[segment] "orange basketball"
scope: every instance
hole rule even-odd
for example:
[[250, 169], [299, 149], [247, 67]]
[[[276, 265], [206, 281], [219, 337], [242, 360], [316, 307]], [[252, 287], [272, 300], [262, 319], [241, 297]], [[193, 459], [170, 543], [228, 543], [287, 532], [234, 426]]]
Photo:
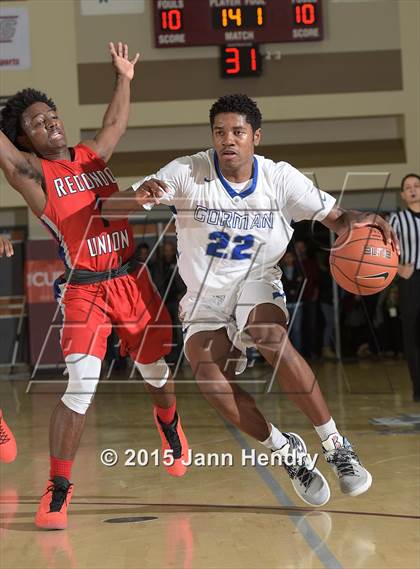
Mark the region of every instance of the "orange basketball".
[[382, 232], [376, 227], [369, 225], [358, 228], [354, 228], [340, 236], [335, 242], [330, 255], [330, 267], [333, 277], [340, 286], [349, 292], [360, 295], [369, 295], [379, 292], [387, 287], [393, 280], [396, 275], [398, 267], [398, 256], [391, 244], [385, 244]]

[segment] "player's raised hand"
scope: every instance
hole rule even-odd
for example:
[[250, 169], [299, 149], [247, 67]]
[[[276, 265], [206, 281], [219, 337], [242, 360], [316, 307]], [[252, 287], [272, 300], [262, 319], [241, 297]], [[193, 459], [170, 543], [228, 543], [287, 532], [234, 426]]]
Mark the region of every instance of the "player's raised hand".
[[156, 179], [149, 179], [141, 184], [141, 186], [137, 189], [136, 194], [136, 200], [139, 206], [142, 206], [146, 204], [159, 204], [162, 197], [168, 190], [167, 185], [163, 181]]
[[13, 247], [11, 242], [6, 238], [4, 236], [0, 235], [0, 257], [2, 257], [4, 253], [7, 257], [11, 257], [14, 253]]
[[118, 42], [115, 46], [113, 42], [109, 42], [109, 48], [112, 58], [112, 62], [117, 74], [126, 77], [130, 80], [134, 77], [134, 68], [139, 58], [139, 53], [136, 53], [135, 57], [130, 60], [128, 54], [128, 45], [121, 42]]

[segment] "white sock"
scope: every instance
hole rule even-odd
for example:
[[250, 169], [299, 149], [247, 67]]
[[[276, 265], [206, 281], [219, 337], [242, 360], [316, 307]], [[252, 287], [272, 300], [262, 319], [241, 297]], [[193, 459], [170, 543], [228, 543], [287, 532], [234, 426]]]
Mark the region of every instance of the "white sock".
[[333, 434], [338, 435], [340, 443], [343, 443], [343, 438], [339, 432], [332, 417], [328, 422], [322, 425], [318, 426], [314, 426], [314, 427], [322, 442], [326, 440]]
[[269, 437], [265, 440], [260, 443], [272, 450], [278, 450], [288, 443], [288, 440], [278, 428], [271, 424], [271, 431]]

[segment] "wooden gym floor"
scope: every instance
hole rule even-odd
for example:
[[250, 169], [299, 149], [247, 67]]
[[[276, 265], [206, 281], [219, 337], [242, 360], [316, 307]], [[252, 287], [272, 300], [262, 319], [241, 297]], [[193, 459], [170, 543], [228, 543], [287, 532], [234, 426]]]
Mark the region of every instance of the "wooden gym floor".
[[[48, 475], [48, 423], [50, 414], [65, 384], [48, 382], [28, 384], [28, 380], [0, 381], [1, 406], [18, 442], [18, 457], [14, 463], [0, 466], [1, 487], [0, 498], [0, 565], [2, 569], [178, 569], [371, 568], [414, 569], [420, 567], [420, 404], [412, 402], [407, 368], [403, 361], [385, 360], [342, 365], [331, 363], [314, 366], [336, 422], [351, 441], [373, 476], [373, 485], [369, 492], [357, 498], [347, 498], [340, 494], [335, 478], [321, 455], [317, 464], [330, 482], [332, 498], [324, 508], [315, 510], [305, 505], [296, 495], [287, 476], [280, 467], [242, 466], [242, 453], [248, 448], [265, 449], [226, 424], [197, 392], [188, 367], [184, 367], [179, 377], [188, 382], [178, 384], [178, 407], [196, 460], [201, 452], [232, 457], [233, 466], [191, 466], [185, 478], [172, 479], [161, 466], [155, 466], [153, 451], [160, 446], [151, 414], [151, 406], [140, 381], [126, 384], [124, 374], [103, 381], [91, 409], [73, 472], [75, 487], [67, 530], [48, 532], [37, 530], [33, 524], [34, 514]], [[274, 386], [270, 393], [265, 394], [269, 378], [268, 368], [257, 366], [244, 374], [243, 384], [257, 399], [266, 416], [284, 430], [296, 431], [304, 436], [311, 453], [320, 452], [319, 440], [305, 418]], [[149, 466], [124, 466], [129, 448], [142, 451], [139, 458], [149, 460]], [[106, 467], [99, 461], [103, 449], [114, 449], [121, 457], [114, 467]]]

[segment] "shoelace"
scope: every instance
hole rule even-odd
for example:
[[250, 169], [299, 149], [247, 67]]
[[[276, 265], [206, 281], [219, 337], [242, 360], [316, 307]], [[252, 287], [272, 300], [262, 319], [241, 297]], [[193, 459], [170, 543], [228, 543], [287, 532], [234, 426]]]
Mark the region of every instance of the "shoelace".
[[171, 424], [167, 424], [160, 421], [159, 422], [163, 432], [169, 444], [169, 445], [173, 452], [173, 459], [179, 459], [182, 454], [182, 448], [180, 440], [177, 431], [178, 417], [176, 416], [174, 420]]
[[3, 427], [2, 422], [0, 422], [0, 444], [4, 444], [10, 441], [10, 439]]
[[50, 504], [50, 512], [59, 512], [61, 509], [66, 499], [69, 489], [71, 485], [67, 486], [52, 483], [47, 489], [46, 493], [51, 492], [52, 496]]
[[305, 488], [307, 490], [315, 477], [314, 473], [307, 468], [307, 467], [303, 465], [299, 467], [295, 467], [284, 464], [284, 466], [290, 477], [293, 479], [297, 478]]
[[[284, 464], [284, 466], [290, 477], [293, 479], [297, 478], [305, 488], [307, 490], [315, 477], [314, 473], [307, 468], [304, 464], [295, 466]], [[294, 436], [290, 434], [288, 437], [290, 448], [302, 453], [304, 452], [304, 448], [302, 445], [301, 441]]]
[[358, 457], [352, 450], [341, 447], [334, 451], [333, 456], [327, 461], [332, 463], [336, 466], [338, 474], [341, 477], [347, 475], [353, 476], [357, 476], [355, 471], [354, 464], [350, 461], [354, 460], [359, 463]]
[[305, 451], [304, 447], [302, 445], [301, 441], [294, 436], [295, 435], [290, 434], [288, 437], [290, 448], [294, 449], [300, 453], [304, 453]]

